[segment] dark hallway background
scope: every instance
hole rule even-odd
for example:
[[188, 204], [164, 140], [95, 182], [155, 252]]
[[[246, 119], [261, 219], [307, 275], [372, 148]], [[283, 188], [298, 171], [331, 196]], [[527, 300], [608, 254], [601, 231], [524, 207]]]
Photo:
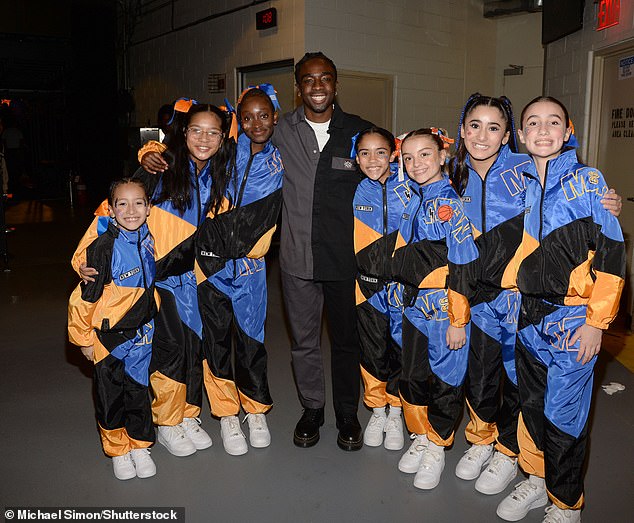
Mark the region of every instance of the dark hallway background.
[[2, 0], [0, 22], [0, 94], [2, 119], [16, 125], [23, 135], [22, 163], [19, 167], [19, 181], [14, 192], [17, 199], [69, 199], [69, 179], [82, 180], [88, 188], [81, 201], [91, 204], [102, 199], [111, 179], [121, 175], [125, 150], [125, 117], [117, 101], [127, 98], [118, 96], [117, 83], [116, 2], [112, 0], [23, 0], [19, 2]]

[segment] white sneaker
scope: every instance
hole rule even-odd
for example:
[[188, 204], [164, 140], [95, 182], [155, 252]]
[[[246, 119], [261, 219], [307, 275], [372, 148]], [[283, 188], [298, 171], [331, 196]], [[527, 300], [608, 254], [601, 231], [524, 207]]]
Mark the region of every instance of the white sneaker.
[[404, 446], [403, 423], [401, 416], [400, 415], [388, 415], [384, 430], [385, 434], [384, 447], [388, 450], [401, 450]]
[[173, 426], [158, 426], [158, 441], [167, 448], [170, 453], [175, 456], [182, 457], [188, 456], [196, 452], [196, 448], [194, 444], [186, 435], [182, 426], [180, 424]]
[[577, 523], [581, 522], [581, 510], [562, 509], [553, 504], [545, 509], [545, 516], [542, 523]]
[[487, 465], [491, 459], [493, 452], [493, 445], [478, 445], [474, 444], [466, 451], [457, 464], [455, 471], [455, 475], [459, 478], [465, 480], [472, 480], [478, 478], [481, 472], [483, 467]]
[[114, 474], [117, 479], [122, 480], [127, 480], [136, 477], [136, 470], [133, 461], [132, 462], [130, 451], [122, 456], [113, 456], [112, 459]]
[[379, 447], [383, 442], [384, 430], [386, 425], [387, 417], [384, 410], [382, 414], [375, 411], [370, 418], [364, 431], [363, 442], [366, 445], [370, 447]]
[[436, 445], [431, 442], [423, 449], [421, 463], [414, 480], [414, 486], [420, 489], [429, 490], [434, 488], [439, 484], [442, 472], [445, 465], [445, 455], [444, 448]]
[[136, 476], [140, 478], [148, 478], [154, 476], [157, 470], [154, 462], [150, 455], [149, 449], [145, 448], [141, 449], [133, 449], [130, 454], [136, 470]]
[[203, 450], [212, 446], [212, 439], [201, 426], [201, 420], [198, 418], [184, 418], [181, 424], [186, 436], [194, 445], [197, 450]]
[[271, 436], [267, 424], [265, 414], [252, 414], [250, 413], [246, 415], [245, 420], [248, 420], [249, 428], [249, 440], [252, 447], [257, 448], [264, 448], [269, 446], [271, 442]]
[[408, 450], [401, 458], [398, 464], [398, 468], [401, 472], [408, 473], [416, 473], [418, 470], [421, 462], [423, 450], [428, 446], [428, 439], [426, 435], [420, 435], [412, 434], [410, 437], [413, 441]]
[[539, 478], [531, 475], [528, 479], [518, 483], [512, 493], [502, 500], [498, 506], [496, 512], [499, 517], [507, 521], [518, 521], [524, 518], [530, 510], [541, 507], [547, 504], [548, 500], [547, 492], [543, 478]]
[[481, 474], [475, 484], [475, 489], [479, 492], [488, 495], [492, 495], [500, 493], [514, 480], [517, 475], [518, 467], [517, 459], [510, 457], [496, 450], [489, 464]]
[[245, 436], [240, 427], [240, 423], [237, 416], [225, 416], [221, 418], [221, 435], [225, 451], [231, 455], [244, 455], [248, 450]]

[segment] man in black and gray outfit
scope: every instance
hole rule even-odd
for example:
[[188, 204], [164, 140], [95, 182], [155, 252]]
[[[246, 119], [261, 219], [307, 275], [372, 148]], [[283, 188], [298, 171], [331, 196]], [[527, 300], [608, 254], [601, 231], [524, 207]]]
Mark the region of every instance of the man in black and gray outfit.
[[338, 431], [338, 446], [345, 450], [359, 450], [362, 446], [362, 430], [357, 417], [360, 385], [359, 344], [356, 324], [355, 293], [356, 268], [353, 244], [353, 221], [352, 202], [357, 184], [362, 178], [350, 156], [352, 136], [372, 124], [356, 116], [345, 113], [335, 103], [337, 72], [334, 63], [322, 53], [307, 53], [295, 66], [296, 87], [304, 105], [280, 119], [272, 140], [280, 150], [285, 168], [282, 217], [280, 260], [284, 298], [292, 336], [292, 362], [296, 383], [304, 410], [294, 432], [294, 443], [301, 447], [312, 447], [319, 439], [319, 428], [324, 422], [325, 388], [324, 369], [320, 338], [322, 313], [325, 306], [331, 343], [331, 363], [334, 407]]

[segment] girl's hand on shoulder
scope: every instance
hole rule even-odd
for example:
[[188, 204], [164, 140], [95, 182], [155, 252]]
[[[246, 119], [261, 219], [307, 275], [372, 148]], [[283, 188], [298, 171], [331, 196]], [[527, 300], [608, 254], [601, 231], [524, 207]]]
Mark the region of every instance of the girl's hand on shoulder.
[[593, 357], [600, 352], [603, 330], [587, 324], [584, 324], [576, 330], [570, 341], [571, 344], [575, 344], [578, 339], [579, 341], [579, 351], [576, 360], [578, 363], [580, 360], [583, 366], [590, 361]]
[[81, 278], [84, 283], [95, 282], [94, 276], [99, 274], [97, 270], [91, 267], [87, 266], [86, 262], [83, 262], [79, 267], [79, 272]]
[[84, 356], [90, 361], [94, 361], [94, 347], [95, 346], [91, 345], [89, 346], [81, 347], [81, 351]]
[[168, 165], [164, 158], [163, 158], [161, 154], [155, 151], [151, 151], [145, 154], [144, 154], [141, 160], [141, 165], [144, 169], [152, 174], [162, 173], [168, 169]]
[[616, 217], [619, 217], [622, 209], [622, 197], [613, 189], [609, 189], [608, 193], [605, 194], [601, 200], [603, 207]]
[[447, 330], [446, 337], [447, 345], [450, 350], [457, 350], [461, 348], [465, 345], [466, 341], [466, 331], [464, 327], [456, 327], [449, 325]]

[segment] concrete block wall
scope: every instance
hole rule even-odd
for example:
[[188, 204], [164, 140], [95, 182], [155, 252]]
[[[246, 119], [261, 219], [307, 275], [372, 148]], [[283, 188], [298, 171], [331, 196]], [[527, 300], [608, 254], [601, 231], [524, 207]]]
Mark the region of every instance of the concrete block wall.
[[[496, 58], [495, 95], [505, 94], [512, 101], [514, 110], [518, 115], [525, 104], [535, 97], [541, 94], [543, 85], [544, 57], [544, 51], [541, 41], [541, 27], [542, 19], [541, 13], [525, 13], [497, 18], [497, 41]], [[523, 74], [515, 76], [504, 76], [504, 69], [510, 68], [510, 64], [523, 66]]]
[[585, 2], [583, 29], [552, 43], [547, 46], [544, 85], [544, 94], [550, 95], [559, 99], [566, 105], [575, 124], [575, 131], [583, 144], [586, 131], [584, 127], [584, 118], [588, 100], [591, 95], [588, 80], [588, 63], [591, 52], [605, 48], [628, 39], [634, 38], [634, 2], [621, 0], [620, 23], [616, 26], [596, 32], [598, 4], [589, 1]]
[[466, 97], [474, 91], [492, 92], [494, 84], [496, 43], [496, 22], [483, 17], [481, 0], [447, 0], [440, 2], [433, 0], [305, 0], [305, 40], [308, 51], [321, 50], [333, 59], [340, 69], [393, 75], [395, 82], [394, 130], [397, 134], [420, 126], [435, 125], [447, 128], [452, 136], [455, 132], [460, 109]]
[[[172, 27], [177, 28], [213, 14], [217, 14], [251, 2], [228, 0], [210, 2], [206, 0], [190, 0], [174, 2], [174, 17], [172, 23], [172, 11], [170, 3], [152, 13], [146, 13], [140, 18], [132, 36], [129, 70], [129, 83], [132, 88], [136, 106], [134, 121], [136, 125], [154, 124], [158, 107], [183, 95], [218, 104], [226, 97], [233, 101], [235, 90], [235, 68], [245, 66], [301, 57], [304, 52], [304, 0], [275, 0], [219, 17], [179, 31], [172, 31]], [[278, 14], [278, 28], [262, 31], [255, 31], [255, 12], [272, 6], [276, 7]], [[226, 93], [213, 95], [208, 93], [207, 80], [209, 73], [226, 73]]]
[[[212, 2], [204, 0], [174, 1], [174, 14], [170, 2], [147, 2], [145, 11], [132, 33], [129, 69], [129, 81], [136, 103], [134, 122], [139, 125], [153, 124], [159, 106], [180, 96], [188, 96], [221, 104], [225, 95], [210, 95], [207, 91], [208, 73], [226, 73], [228, 99], [233, 99], [235, 91], [235, 68], [285, 59], [297, 60], [307, 51], [321, 50], [332, 57], [339, 69], [391, 75], [394, 79], [393, 130], [398, 133], [425, 125], [436, 125], [447, 128], [452, 136], [456, 133], [459, 112], [467, 96], [476, 91], [498, 95], [502, 70], [506, 63], [529, 63], [519, 53], [542, 56], [541, 45], [532, 45], [539, 35], [531, 35], [530, 31], [538, 31], [534, 22], [527, 24], [520, 15], [511, 23], [483, 18], [481, 0], [289, 0], [274, 0], [178, 31], [172, 29], [250, 2], [228, 0]], [[270, 6], [277, 7], [279, 28], [265, 31], [255, 31], [255, 12]], [[517, 35], [517, 26], [524, 24], [522, 37], [511, 40], [500, 35]], [[147, 7], [164, 5], [152, 12]]]

